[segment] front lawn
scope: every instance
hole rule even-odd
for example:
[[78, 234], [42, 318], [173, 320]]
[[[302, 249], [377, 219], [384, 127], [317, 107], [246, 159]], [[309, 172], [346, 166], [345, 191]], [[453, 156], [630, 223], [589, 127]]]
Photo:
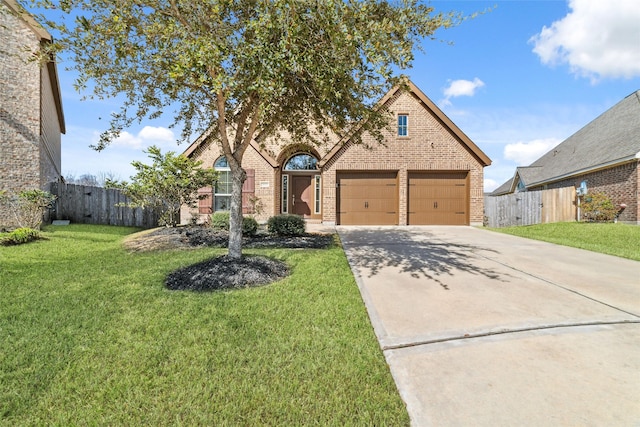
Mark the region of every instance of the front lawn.
[[491, 230], [508, 234], [569, 246], [640, 261], [640, 226], [617, 223], [602, 223], [566, 222], [564, 223], [556, 223], [500, 228], [492, 228]]
[[254, 249], [246, 253], [266, 255], [287, 262], [294, 272], [288, 278], [264, 287], [223, 292], [199, 293], [166, 290], [162, 282], [168, 273], [225, 251], [216, 249], [153, 252], [130, 254], [122, 249], [121, 240], [134, 229], [117, 227], [73, 225], [47, 228], [43, 234], [48, 239], [15, 247], [0, 247], [0, 425], [408, 425], [409, 419], [374, 335], [356, 285], [340, 246], [322, 250]]

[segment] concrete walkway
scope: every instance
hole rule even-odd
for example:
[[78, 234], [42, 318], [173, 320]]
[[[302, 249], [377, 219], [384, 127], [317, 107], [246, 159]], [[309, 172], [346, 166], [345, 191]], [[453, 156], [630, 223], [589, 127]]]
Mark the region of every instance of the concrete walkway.
[[341, 226], [337, 228], [366, 305], [377, 336], [414, 426], [640, 426], [640, 262], [515, 237], [469, 227], [389, 227], [369, 228]]

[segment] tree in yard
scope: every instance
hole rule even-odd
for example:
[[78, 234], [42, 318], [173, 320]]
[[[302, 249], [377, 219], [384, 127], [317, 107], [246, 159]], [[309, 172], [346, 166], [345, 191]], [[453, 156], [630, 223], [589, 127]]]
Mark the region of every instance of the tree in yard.
[[163, 155], [158, 147], [152, 146], [146, 151], [152, 161], [151, 166], [139, 161], [131, 162], [137, 172], [132, 178], [132, 182], [107, 181], [106, 186], [112, 188], [120, 188], [131, 200], [130, 207], [148, 207], [161, 212], [161, 222], [166, 225], [174, 227], [178, 224], [180, 207], [185, 204], [192, 205], [198, 199], [197, 190], [203, 187], [212, 186], [217, 177], [217, 173], [211, 169], [201, 169], [201, 162], [196, 162], [184, 156], [170, 151]]
[[259, 140], [285, 132], [298, 141], [321, 145], [330, 133], [343, 134], [351, 125], [355, 143], [365, 131], [382, 141], [382, 130], [389, 122], [387, 113], [375, 103], [383, 93], [401, 81], [394, 73], [411, 65], [414, 51], [424, 38], [434, 39], [436, 30], [456, 25], [465, 18], [455, 13], [435, 13], [432, 7], [417, 0], [316, 0], [60, 0], [31, 0], [31, 5], [61, 9], [60, 17], [46, 22], [56, 37], [53, 49], [69, 51], [78, 74], [77, 87], [86, 90], [90, 84], [95, 97], [124, 95], [125, 101], [120, 112], [113, 116], [110, 129], [104, 132], [95, 148], [101, 150], [133, 121], [157, 117], [173, 107], [175, 123], [183, 123], [182, 140], [188, 140], [193, 133], [206, 131], [219, 143], [231, 169], [232, 181], [229, 257], [241, 258], [241, 190], [246, 174], [242, 166], [243, 156], [251, 141], [259, 135]]
[[16, 223], [22, 228], [28, 228], [36, 230], [40, 229], [46, 210], [52, 208], [57, 197], [46, 191], [38, 189], [33, 189], [29, 190], [24, 190], [16, 193], [5, 191], [0, 191], [0, 208], [4, 206], [13, 213]]

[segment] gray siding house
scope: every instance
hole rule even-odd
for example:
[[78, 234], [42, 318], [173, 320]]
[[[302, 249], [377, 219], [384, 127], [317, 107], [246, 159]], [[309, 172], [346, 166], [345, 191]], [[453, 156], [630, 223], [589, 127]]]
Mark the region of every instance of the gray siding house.
[[[49, 182], [59, 181], [61, 176], [61, 134], [65, 133], [65, 124], [56, 64], [53, 59], [45, 64], [30, 60], [31, 55], [40, 51], [43, 45], [52, 41], [51, 35], [43, 28], [15, 0], [0, 0], [0, 189], [15, 192], [27, 189], [44, 189]], [[0, 225], [7, 225], [8, 215], [5, 208], [0, 213]]]
[[620, 210], [618, 221], [636, 224], [640, 224], [640, 206], [639, 202], [640, 182], [639, 166], [640, 160], [640, 89], [626, 97], [547, 153], [528, 166], [517, 168], [513, 177], [492, 192], [491, 197], [521, 191], [531, 191], [565, 187], [586, 188], [588, 192], [602, 192], [608, 195], [612, 201]]

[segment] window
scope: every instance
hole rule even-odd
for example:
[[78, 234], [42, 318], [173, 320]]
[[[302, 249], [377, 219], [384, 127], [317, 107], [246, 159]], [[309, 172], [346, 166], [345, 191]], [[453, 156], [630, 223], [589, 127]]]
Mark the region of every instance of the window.
[[283, 175], [282, 178], [282, 213], [287, 213], [288, 211], [288, 175]]
[[301, 153], [293, 156], [285, 163], [284, 170], [291, 171], [313, 170], [317, 170], [317, 159], [313, 156], [309, 154], [305, 153]]
[[223, 156], [218, 159], [214, 164], [214, 169], [220, 173], [215, 185], [214, 200], [214, 211], [228, 211], [230, 208], [231, 195], [232, 189], [231, 172], [225, 157]]
[[321, 212], [321, 176], [319, 175], [315, 175], [315, 192], [314, 209], [314, 213], [316, 214], [320, 214]]
[[406, 114], [399, 114], [398, 117], [398, 136], [408, 136], [408, 115]]

